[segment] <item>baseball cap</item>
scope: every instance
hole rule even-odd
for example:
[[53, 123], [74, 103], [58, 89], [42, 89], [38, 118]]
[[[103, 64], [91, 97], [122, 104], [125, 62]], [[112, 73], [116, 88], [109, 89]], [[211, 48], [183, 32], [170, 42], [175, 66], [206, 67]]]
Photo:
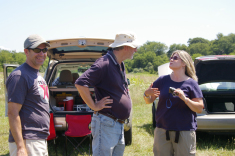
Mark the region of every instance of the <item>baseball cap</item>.
[[45, 43], [46, 45], [46, 46], [50, 47], [50, 44], [46, 42], [46, 40], [40, 36], [36, 34], [32, 34], [34, 35], [31, 35], [26, 39], [24, 43], [24, 47], [25, 49], [30, 48], [35, 48], [39, 46], [41, 44]]

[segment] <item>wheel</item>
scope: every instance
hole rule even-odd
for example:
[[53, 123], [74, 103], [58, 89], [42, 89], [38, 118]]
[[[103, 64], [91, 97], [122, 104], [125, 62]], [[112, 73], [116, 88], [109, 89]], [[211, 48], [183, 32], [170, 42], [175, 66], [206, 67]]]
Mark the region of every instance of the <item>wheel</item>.
[[132, 128], [131, 126], [129, 130], [124, 132], [125, 144], [126, 145], [131, 145], [132, 141]]
[[155, 114], [156, 110], [155, 107], [155, 103], [153, 103], [152, 108], [152, 122], [154, 130], [156, 126]]

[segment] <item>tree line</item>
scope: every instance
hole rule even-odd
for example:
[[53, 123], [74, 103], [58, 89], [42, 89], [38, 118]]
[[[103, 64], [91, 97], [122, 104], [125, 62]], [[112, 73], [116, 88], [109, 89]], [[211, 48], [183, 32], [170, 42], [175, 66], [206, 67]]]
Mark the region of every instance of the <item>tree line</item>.
[[[3, 64], [16, 64], [20, 65], [24, 63], [26, 60], [26, 56], [24, 52], [8, 51], [9, 50], [0, 49], [0, 72], [3, 72]], [[43, 64], [40, 68], [40, 72], [44, 72], [45, 71], [48, 64], [49, 58], [47, 57]]]
[[[184, 50], [188, 52], [194, 60], [196, 57], [208, 55], [235, 55], [235, 34], [232, 33], [226, 36], [225, 37], [222, 33], [218, 33], [216, 39], [210, 41], [206, 39], [199, 37], [193, 38], [188, 40], [188, 45], [182, 44], [173, 44], [168, 47], [164, 43], [152, 41], [148, 41], [144, 44], [138, 48], [132, 60], [125, 60], [125, 64], [127, 72], [135, 72], [133, 73], [141, 72], [145, 72], [153, 74], [157, 73], [158, 69], [158, 66], [168, 62], [171, 55], [175, 50]], [[9, 50], [0, 49], [0, 72], [3, 72], [3, 63], [17, 64], [21, 64], [25, 62], [26, 58], [24, 52], [8, 51]], [[44, 72], [48, 64], [48, 57], [41, 67], [39, 72]]]
[[134, 54], [134, 58], [131, 60], [126, 60], [125, 63], [126, 68], [128, 72], [135, 72], [133, 73], [141, 72], [156, 73], [158, 70], [158, 66], [168, 62], [171, 55], [175, 50], [184, 50], [188, 52], [191, 56], [193, 60], [197, 57], [201, 56], [210, 55], [235, 55], [235, 34], [232, 33], [226, 36], [225, 37], [222, 33], [218, 33], [216, 39], [210, 41], [206, 39], [199, 37], [193, 38], [189, 38], [188, 42], [188, 46], [184, 44], [173, 44], [168, 47], [163, 43], [160, 42], [148, 41], [142, 46], [138, 48], [136, 53]]

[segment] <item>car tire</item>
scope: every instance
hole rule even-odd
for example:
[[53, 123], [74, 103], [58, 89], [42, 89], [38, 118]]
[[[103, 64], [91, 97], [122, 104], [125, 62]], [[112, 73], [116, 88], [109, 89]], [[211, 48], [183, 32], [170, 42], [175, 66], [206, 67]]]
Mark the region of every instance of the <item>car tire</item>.
[[153, 102], [152, 109], [152, 124], [154, 125], [152, 125], [155, 130], [156, 125], [155, 114], [156, 110], [155, 107], [155, 102]]
[[131, 145], [132, 141], [132, 128], [131, 126], [129, 130], [124, 132], [125, 144], [126, 145]]

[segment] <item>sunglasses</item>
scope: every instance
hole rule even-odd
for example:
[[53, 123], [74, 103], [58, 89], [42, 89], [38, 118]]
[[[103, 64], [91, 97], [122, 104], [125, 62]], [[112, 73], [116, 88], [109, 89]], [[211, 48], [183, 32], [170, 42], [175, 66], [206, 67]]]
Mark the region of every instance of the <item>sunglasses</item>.
[[169, 60], [173, 59], [174, 60], [178, 60], [180, 58], [176, 56], [173, 56], [172, 58], [171, 56]]
[[[32, 50], [36, 53], [40, 53], [42, 51], [44, 53], [45, 53], [49, 50], [46, 48], [42, 49], [36, 48], [32, 49], [31, 50]], [[30, 48], [28, 49], [30, 50]]]

